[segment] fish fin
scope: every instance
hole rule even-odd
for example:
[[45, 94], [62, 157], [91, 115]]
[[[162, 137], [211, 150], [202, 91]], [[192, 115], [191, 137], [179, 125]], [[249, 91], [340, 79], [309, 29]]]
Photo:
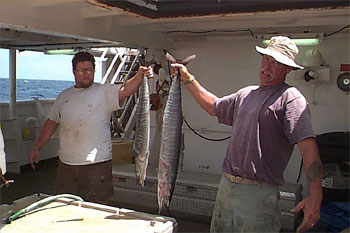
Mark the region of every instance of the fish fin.
[[139, 184], [143, 189], [144, 185], [144, 182], [141, 177], [138, 177], [137, 180], [137, 184]]
[[137, 145], [136, 140], [134, 140], [133, 149], [134, 151], [137, 155], [138, 156], [140, 152], [139, 153], [138, 143]]
[[139, 61], [141, 65], [142, 66], [147, 67], [155, 63], [155, 59], [153, 57], [150, 61], [146, 61], [145, 58], [141, 57], [140, 59], [139, 57]]
[[139, 61], [141, 65], [141, 66], [145, 66], [146, 65], [146, 61], [145, 61], [144, 57], [140, 57], [139, 60]]
[[159, 210], [158, 208], [158, 213], [160, 216], [162, 209], [162, 202], [158, 200], [158, 204]]
[[192, 55], [190, 56], [189, 56], [182, 60], [181, 62], [183, 65], [187, 65], [188, 63], [196, 58], [196, 55]]
[[[159, 213], [159, 215], [168, 216], [172, 216], [171, 214], [170, 207], [168, 206], [164, 203], [163, 202], [162, 205], [159, 209], [158, 215]], [[164, 204], [164, 207], [166, 208], [162, 208], [163, 206], [163, 205]]]
[[165, 56], [167, 60], [173, 63], [176, 63], [177, 62], [175, 58], [171, 55], [170, 55], [168, 52]]
[[149, 62], [148, 60], [148, 66], [149, 66], [156, 63], [155, 60], [154, 56]]
[[164, 206], [167, 208], [165, 208], [167, 213], [165, 214], [168, 216], [173, 216], [171, 215], [170, 206]]

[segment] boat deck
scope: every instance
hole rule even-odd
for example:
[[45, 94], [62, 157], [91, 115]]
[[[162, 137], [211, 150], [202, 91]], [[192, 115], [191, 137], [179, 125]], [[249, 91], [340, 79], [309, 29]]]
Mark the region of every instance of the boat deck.
[[[24, 197], [39, 193], [44, 193], [49, 195], [54, 194], [54, 185], [55, 177], [57, 166], [57, 162], [54, 158], [49, 160], [39, 162], [36, 170], [32, 170], [29, 166], [22, 167], [21, 172], [23, 173], [19, 174], [9, 173], [5, 174], [5, 178], [15, 180], [15, 183], [10, 185], [8, 188], [1, 188], [1, 204], [10, 204], [14, 201]], [[202, 223], [191, 221], [184, 219], [180, 219], [176, 218], [178, 225], [178, 232], [209, 232], [210, 227], [209, 224]], [[137, 206], [122, 206], [122, 207], [144, 212], [151, 212], [144, 208], [140, 209], [137, 209]]]

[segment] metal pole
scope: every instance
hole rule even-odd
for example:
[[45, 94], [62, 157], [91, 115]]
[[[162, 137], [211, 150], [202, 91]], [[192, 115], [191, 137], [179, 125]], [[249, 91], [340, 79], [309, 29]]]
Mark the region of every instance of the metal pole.
[[10, 49], [9, 52], [9, 118], [11, 119], [15, 119], [17, 115], [16, 100], [16, 50], [14, 49]]

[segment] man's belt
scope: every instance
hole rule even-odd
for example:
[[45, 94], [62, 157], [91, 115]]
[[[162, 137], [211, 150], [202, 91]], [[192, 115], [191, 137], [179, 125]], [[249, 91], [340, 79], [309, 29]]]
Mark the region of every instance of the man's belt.
[[223, 174], [233, 183], [238, 183], [249, 184], [253, 184], [258, 185], [256, 184], [265, 185], [273, 185], [262, 181], [251, 180], [249, 179], [245, 179], [239, 176], [236, 176], [226, 173]]

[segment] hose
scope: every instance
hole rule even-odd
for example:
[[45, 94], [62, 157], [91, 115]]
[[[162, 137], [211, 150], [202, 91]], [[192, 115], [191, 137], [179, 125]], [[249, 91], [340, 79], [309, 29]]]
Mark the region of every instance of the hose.
[[186, 120], [185, 118], [184, 121], [188, 127], [193, 133], [202, 138], [210, 141], [223, 141], [228, 139], [232, 136], [228, 136], [224, 138], [216, 139], [206, 137], [202, 135], [201, 135], [194, 130], [189, 124]]
[[81, 197], [70, 194], [59, 194], [61, 195], [52, 196], [45, 198], [39, 201], [32, 204], [25, 208], [20, 210], [9, 217], [8, 216], [7, 222], [10, 223], [23, 215], [37, 208], [47, 204], [59, 198], [69, 198], [78, 201], [84, 201]]

